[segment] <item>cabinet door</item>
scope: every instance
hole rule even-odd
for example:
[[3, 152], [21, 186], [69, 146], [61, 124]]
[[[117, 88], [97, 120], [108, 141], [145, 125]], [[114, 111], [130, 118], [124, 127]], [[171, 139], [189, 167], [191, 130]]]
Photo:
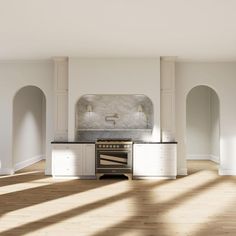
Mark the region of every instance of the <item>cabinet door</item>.
[[174, 141], [175, 139], [175, 57], [162, 57], [161, 60], [161, 74], [160, 78], [161, 90], [161, 106], [160, 110], [161, 118], [161, 131], [162, 141], [167, 142]]
[[53, 173], [54, 176], [69, 176], [82, 175], [82, 146], [80, 145], [75, 145], [71, 147], [71, 145], [57, 145], [53, 147], [52, 155]]
[[68, 89], [68, 64], [67, 60], [61, 60], [63, 61], [59, 61], [55, 62], [55, 89], [58, 91], [67, 91]]
[[134, 148], [133, 175], [136, 176], [171, 176], [175, 176], [176, 174], [176, 145], [174, 144], [136, 144], [135, 143]]
[[176, 154], [176, 144], [161, 144], [160, 147], [160, 161], [161, 173], [165, 176], [176, 176], [177, 172]]
[[134, 146], [134, 151], [133, 170], [133, 175], [136, 176], [156, 176], [158, 172], [159, 165], [158, 164], [159, 160], [158, 155], [158, 147], [157, 145], [147, 144], [137, 144], [135, 145]]
[[56, 110], [55, 115], [55, 135], [56, 140], [62, 140], [67, 138], [68, 120], [68, 95], [65, 93], [58, 93], [60, 94], [56, 94], [55, 107]]
[[83, 144], [83, 175], [90, 176], [94, 176], [95, 174], [95, 144]]
[[68, 132], [68, 59], [66, 58], [55, 58], [54, 61], [54, 140], [59, 141], [67, 140]]

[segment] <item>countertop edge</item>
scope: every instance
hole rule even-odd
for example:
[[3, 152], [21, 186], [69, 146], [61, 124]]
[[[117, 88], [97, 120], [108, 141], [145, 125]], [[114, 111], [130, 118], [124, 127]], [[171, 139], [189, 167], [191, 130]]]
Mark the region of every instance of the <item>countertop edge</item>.
[[[94, 144], [97, 142], [95, 141], [52, 141], [51, 144]], [[133, 144], [177, 144], [177, 142], [163, 142], [147, 141], [133, 141]]]
[[162, 142], [148, 141], [134, 141], [133, 144], [177, 144], [177, 142]]
[[95, 141], [52, 141], [51, 144], [95, 144]]

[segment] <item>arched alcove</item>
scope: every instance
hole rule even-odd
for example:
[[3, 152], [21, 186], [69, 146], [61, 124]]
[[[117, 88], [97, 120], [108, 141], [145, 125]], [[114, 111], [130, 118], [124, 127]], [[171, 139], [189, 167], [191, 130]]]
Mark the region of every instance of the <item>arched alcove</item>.
[[219, 98], [215, 90], [207, 86], [203, 85], [199, 85], [191, 89], [186, 98], [186, 160], [194, 160], [201, 161], [201, 165], [203, 165], [203, 169], [206, 163], [204, 160], [212, 161], [218, 164], [220, 163], [220, 103]]
[[46, 99], [45, 95], [41, 89], [35, 86], [26, 86], [17, 91], [14, 97], [13, 102], [13, 151], [12, 149], [13, 156], [12, 160], [13, 166], [14, 171], [21, 169], [45, 158], [46, 154]]
[[135, 138], [150, 137], [153, 129], [154, 117], [154, 113], [152, 101], [147, 96], [140, 94], [134, 94], [124, 95], [116, 94], [112, 95], [108, 94], [86, 94], [81, 97], [76, 104], [75, 114], [76, 118], [75, 127], [76, 139], [82, 136], [85, 140], [89, 136], [95, 139], [99, 137], [107, 137], [111, 136], [117, 138], [122, 138], [126, 137]]

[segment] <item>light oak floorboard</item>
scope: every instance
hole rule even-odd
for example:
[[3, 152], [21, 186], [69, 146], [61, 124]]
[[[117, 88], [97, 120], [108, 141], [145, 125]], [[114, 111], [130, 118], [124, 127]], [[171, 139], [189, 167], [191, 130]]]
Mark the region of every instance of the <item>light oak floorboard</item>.
[[218, 176], [217, 172], [218, 168], [216, 164], [210, 161], [188, 161], [189, 176], [179, 177], [175, 180], [135, 180], [131, 181], [114, 179], [94, 180], [58, 180], [44, 175], [44, 160], [36, 164], [22, 170], [11, 176], [0, 176], [0, 236], [5, 235], [19, 236], [24, 235], [48, 236], [55, 235], [62, 236], [66, 235], [87, 236], [150, 236], [154, 235], [169, 236], [175, 235], [180, 236], [216, 236], [221, 235], [236, 236], [236, 177]]

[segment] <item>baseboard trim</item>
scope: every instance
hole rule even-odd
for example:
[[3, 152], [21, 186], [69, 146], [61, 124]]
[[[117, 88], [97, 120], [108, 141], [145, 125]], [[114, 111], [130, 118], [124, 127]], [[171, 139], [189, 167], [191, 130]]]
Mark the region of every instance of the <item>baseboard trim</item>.
[[219, 175], [225, 176], [230, 175], [228, 176], [232, 176], [236, 175], [236, 169], [221, 169], [220, 167], [219, 171]]
[[187, 168], [180, 168], [182, 169], [177, 169], [177, 175], [180, 176], [186, 176], [187, 174]]
[[20, 170], [24, 168], [40, 161], [46, 158], [42, 155], [37, 155], [39, 156], [36, 156], [22, 162], [15, 164], [14, 171], [16, 171]]
[[219, 160], [221, 159], [217, 156], [211, 155], [211, 159], [210, 160], [218, 164], [221, 162]]
[[0, 175], [10, 175], [14, 174], [14, 170], [10, 168], [1, 168], [0, 171]]
[[209, 155], [189, 155], [187, 156], [187, 160], [208, 160], [212, 161], [216, 163], [219, 163], [219, 158], [218, 156], [207, 154]]
[[47, 170], [46, 168], [45, 173], [45, 175], [50, 176], [52, 176], [52, 174], [51, 170]]
[[211, 160], [211, 155], [188, 155], [187, 158], [187, 160]]

